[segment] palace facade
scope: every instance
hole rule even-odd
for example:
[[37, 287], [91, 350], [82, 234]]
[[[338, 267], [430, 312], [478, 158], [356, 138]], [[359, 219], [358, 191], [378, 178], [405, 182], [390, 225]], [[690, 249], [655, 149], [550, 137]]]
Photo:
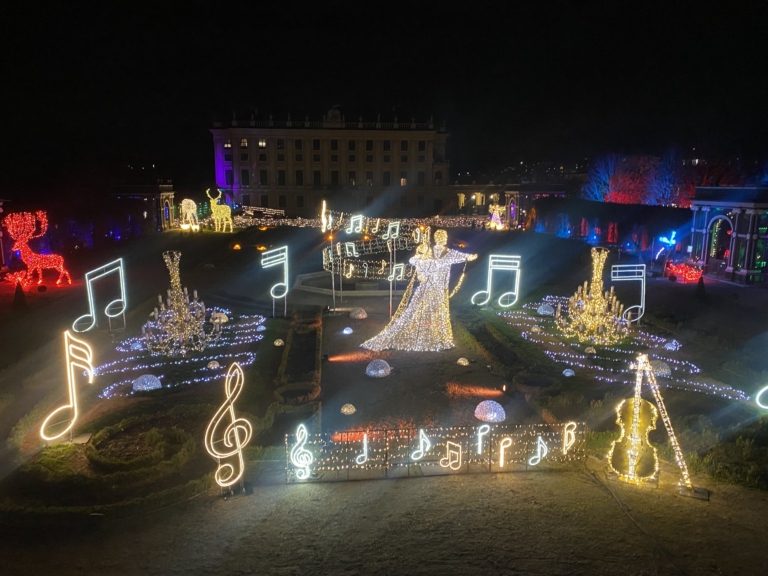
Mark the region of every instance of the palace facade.
[[456, 211], [456, 194], [449, 189], [449, 163], [446, 152], [448, 134], [445, 127], [435, 128], [433, 122], [417, 123], [413, 120], [402, 122], [395, 117], [392, 122], [347, 120], [335, 106], [320, 121], [302, 120], [274, 120], [271, 116], [266, 120], [231, 121], [228, 125], [216, 122], [212, 129], [216, 185], [224, 192], [228, 202], [248, 206], [284, 210], [287, 217], [312, 217], [318, 215], [323, 198], [337, 210], [362, 211], [369, 207], [378, 214], [422, 216]]

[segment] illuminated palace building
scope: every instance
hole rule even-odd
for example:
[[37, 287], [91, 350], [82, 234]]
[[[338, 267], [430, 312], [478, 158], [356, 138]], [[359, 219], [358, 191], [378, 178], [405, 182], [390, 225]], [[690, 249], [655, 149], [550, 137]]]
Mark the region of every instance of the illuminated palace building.
[[227, 201], [242, 205], [284, 210], [287, 216], [313, 217], [318, 214], [322, 200], [326, 199], [338, 210], [359, 211], [370, 205], [379, 214], [427, 215], [454, 211], [456, 198], [448, 186], [449, 164], [446, 155], [447, 134], [445, 127], [435, 128], [433, 122], [418, 123], [414, 120], [370, 121], [346, 119], [338, 107], [334, 107], [320, 120], [265, 119], [233, 120], [227, 125], [217, 122], [211, 130], [214, 146], [216, 185], [228, 196]]
[[767, 281], [766, 262], [768, 258], [768, 187], [697, 187], [695, 197], [691, 202], [692, 216], [692, 257], [704, 265], [707, 274], [718, 276], [744, 283], [758, 283]]

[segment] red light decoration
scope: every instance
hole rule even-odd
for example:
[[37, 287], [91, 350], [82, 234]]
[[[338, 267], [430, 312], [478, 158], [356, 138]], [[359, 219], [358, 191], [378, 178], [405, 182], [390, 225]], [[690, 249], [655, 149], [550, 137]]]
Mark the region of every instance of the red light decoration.
[[666, 268], [667, 270], [667, 276], [673, 276], [685, 283], [692, 282], [697, 282], [702, 275], [702, 269], [694, 265], [686, 263], [677, 263], [667, 262]]
[[[56, 254], [40, 254], [32, 251], [28, 243], [32, 239], [41, 237], [46, 233], [48, 224], [46, 211], [38, 211], [34, 213], [28, 212], [11, 213], [4, 219], [3, 223], [14, 242], [11, 249], [20, 253], [21, 260], [27, 266], [27, 273], [24, 278], [26, 282], [31, 283], [33, 273], [37, 272], [37, 284], [43, 284], [43, 269], [54, 269], [60, 272], [55, 284], [60, 285], [66, 277], [67, 284], [71, 284], [71, 278], [69, 272], [65, 269], [63, 256]], [[36, 235], [37, 223], [39, 222], [40, 231]]]

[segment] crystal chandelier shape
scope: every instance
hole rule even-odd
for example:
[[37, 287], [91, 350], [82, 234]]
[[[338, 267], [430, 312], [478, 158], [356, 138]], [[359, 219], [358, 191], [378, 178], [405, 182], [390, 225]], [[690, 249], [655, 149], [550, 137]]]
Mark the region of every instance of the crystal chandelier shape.
[[155, 308], [150, 318], [141, 329], [147, 350], [154, 354], [161, 354], [173, 357], [185, 356], [193, 352], [199, 352], [218, 339], [221, 333], [221, 325], [225, 320], [215, 313], [216, 317], [206, 323], [206, 308], [204, 303], [198, 299], [197, 291], [193, 291], [193, 297], [190, 301], [187, 289], [181, 285], [179, 264], [182, 252], [174, 251], [167, 251], [162, 254], [170, 276], [170, 287], [167, 291], [166, 303], [158, 294], [159, 309]]
[[622, 318], [623, 306], [616, 297], [612, 286], [610, 291], [603, 291], [603, 271], [609, 250], [593, 247], [591, 251], [592, 265], [592, 276], [590, 284], [586, 280], [568, 301], [568, 316], [561, 315], [561, 307], [559, 303], [556, 314], [556, 324], [564, 336], [571, 338], [576, 338], [579, 342], [606, 345], [614, 344], [624, 338], [628, 332], [627, 322]]

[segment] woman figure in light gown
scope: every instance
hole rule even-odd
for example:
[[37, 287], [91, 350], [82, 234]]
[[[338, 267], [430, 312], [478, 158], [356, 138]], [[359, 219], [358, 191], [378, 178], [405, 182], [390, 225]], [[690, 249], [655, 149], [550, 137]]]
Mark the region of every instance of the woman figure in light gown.
[[365, 348], [376, 351], [388, 349], [411, 351], [440, 351], [454, 347], [450, 317], [448, 288], [451, 265], [477, 259], [477, 254], [466, 254], [446, 247], [447, 235], [446, 230], [437, 230], [434, 235], [435, 246], [429, 247], [429, 230], [425, 235], [425, 241], [420, 244], [414, 257], [408, 261], [415, 269], [415, 276], [409, 285], [397, 310], [386, 327], [376, 336], [361, 344]]

